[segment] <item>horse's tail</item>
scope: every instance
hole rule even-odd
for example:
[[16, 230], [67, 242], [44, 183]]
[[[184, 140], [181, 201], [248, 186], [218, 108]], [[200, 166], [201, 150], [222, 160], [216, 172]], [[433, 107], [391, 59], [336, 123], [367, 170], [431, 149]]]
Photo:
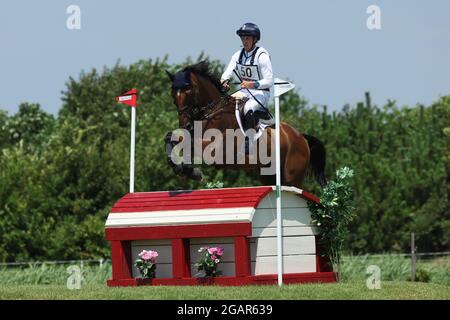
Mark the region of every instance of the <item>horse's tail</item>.
[[328, 183], [325, 176], [325, 171], [326, 153], [324, 144], [320, 140], [313, 136], [305, 134], [303, 134], [307, 141], [310, 149], [310, 166], [315, 177], [320, 186], [323, 187]]

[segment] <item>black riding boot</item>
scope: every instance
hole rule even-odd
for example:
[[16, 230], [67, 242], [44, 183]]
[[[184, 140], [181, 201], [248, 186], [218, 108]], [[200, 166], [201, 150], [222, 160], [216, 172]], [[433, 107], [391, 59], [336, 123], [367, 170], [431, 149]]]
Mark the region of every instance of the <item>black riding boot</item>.
[[[253, 137], [254, 139], [253, 134], [251, 134], [247, 135], [247, 130], [251, 129], [255, 130], [256, 124], [256, 120], [254, 116], [254, 111], [250, 110], [245, 114], [244, 119], [244, 131], [246, 131], [245, 144], [245, 154], [247, 155], [249, 154], [250, 144], [253, 143]], [[252, 140], [251, 142], [248, 141]]]

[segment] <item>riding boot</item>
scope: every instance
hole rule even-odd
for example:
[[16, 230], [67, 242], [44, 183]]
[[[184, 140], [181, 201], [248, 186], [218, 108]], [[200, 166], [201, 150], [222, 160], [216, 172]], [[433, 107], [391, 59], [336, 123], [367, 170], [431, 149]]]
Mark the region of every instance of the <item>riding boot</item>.
[[251, 129], [255, 130], [256, 124], [254, 113], [251, 109], [245, 114], [244, 119], [244, 129], [246, 133], [245, 142], [245, 154], [248, 155], [249, 153], [250, 147], [253, 142], [254, 136], [254, 132], [251, 131], [247, 132], [247, 130]]

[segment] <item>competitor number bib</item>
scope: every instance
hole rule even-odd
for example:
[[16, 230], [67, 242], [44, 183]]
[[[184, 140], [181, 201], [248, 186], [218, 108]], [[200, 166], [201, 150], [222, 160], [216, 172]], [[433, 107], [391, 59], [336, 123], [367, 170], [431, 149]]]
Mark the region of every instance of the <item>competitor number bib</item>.
[[248, 80], [257, 81], [261, 79], [259, 70], [258, 65], [244, 65], [237, 63], [237, 70], [242, 80]]

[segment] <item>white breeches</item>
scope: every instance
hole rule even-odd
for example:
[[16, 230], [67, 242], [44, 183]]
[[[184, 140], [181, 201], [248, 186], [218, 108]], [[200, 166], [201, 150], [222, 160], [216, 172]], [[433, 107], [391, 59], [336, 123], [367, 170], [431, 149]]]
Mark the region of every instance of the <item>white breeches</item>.
[[270, 92], [268, 91], [256, 90], [250, 90], [253, 95], [253, 96], [246, 90], [248, 89], [244, 89], [239, 91], [244, 94], [249, 100], [246, 103], [244, 107], [244, 114], [245, 114], [250, 110], [255, 111], [263, 107], [255, 100], [255, 98], [265, 107], [267, 108], [268, 106], [269, 101], [270, 97]]

